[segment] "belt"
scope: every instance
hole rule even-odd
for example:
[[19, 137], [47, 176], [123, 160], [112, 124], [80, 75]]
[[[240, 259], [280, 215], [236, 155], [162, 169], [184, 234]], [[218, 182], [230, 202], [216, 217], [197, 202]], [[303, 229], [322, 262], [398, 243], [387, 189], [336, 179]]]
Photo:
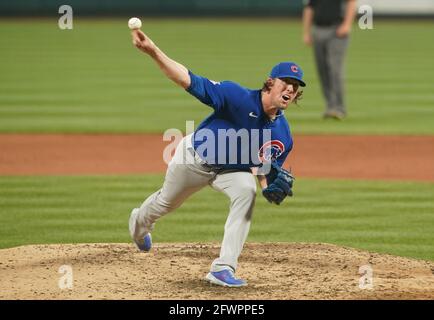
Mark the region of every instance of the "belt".
[[321, 27], [335, 27], [339, 25], [340, 24], [336, 22], [333, 22], [329, 23], [314, 23], [314, 26]]
[[208, 171], [213, 171], [217, 173], [218, 174], [222, 174], [234, 172], [248, 172], [252, 173], [251, 169], [249, 168], [225, 168], [222, 166], [209, 164], [199, 156], [199, 154], [193, 149], [195, 148], [188, 148], [188, 150], [193, 157], [197, 160], [202, 167]]

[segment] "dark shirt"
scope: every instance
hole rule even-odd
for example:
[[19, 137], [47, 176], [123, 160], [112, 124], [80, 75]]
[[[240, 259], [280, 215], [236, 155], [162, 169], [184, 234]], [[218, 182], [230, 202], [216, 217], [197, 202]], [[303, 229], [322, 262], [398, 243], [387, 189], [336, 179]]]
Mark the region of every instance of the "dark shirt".
[[336, 25], [342, 23], [344, 17], [346, 4], [347, 0], [306, 0], [305, 2], [306, 6], [309, 6], [313, 9], [314, 13], [313, 21], [314, 25], [323, 26], [329, 26]]

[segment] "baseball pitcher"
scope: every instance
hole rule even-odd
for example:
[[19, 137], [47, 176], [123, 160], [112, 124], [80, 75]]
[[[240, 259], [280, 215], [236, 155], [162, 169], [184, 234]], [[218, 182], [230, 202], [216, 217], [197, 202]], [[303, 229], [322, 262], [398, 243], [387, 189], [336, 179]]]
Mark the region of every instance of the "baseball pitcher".
[[225, 194], [230, 200], [230, 206], [219, 257], [213, 261], [206, 279], [212, 283], [223, 286], [234, 287], [246, 286], [246, 281], [235, 277], [238, 260], [249, 231], [256, 195], [256, 187], [255, 172], [262, 190], [262, 194], [270, 203], [279, 204], [288, 196], [292, 196], [293, 175], [281, 167], [291, 150], [293, 143], [288, 123], [283, 113], [290, 103], [296, 103], [302, 93], [298, 87], [304, 87], [302, 68], [292, 62], [283, 62], [276, 65], [260, 90], [250, 90], [230, 81], [215, 82], [194, 73], [181, 64], [173, 60], [157, 47], [151, 39], [140, 30], [132, 30], [132, 39], [134, 46], [151, 57], [166, 76], [199, 100], [213, 109], [212, 114], [205, 119], [192, 134], [185, 137], [177, 147], [174, 156], [168, 166], [162, 188], [148, 197], [139, 208], [133, 209], [129, 221], [129, 231], [134, 242], [140, 251], [149, 251], [152, 246], [151, 232], [156, 221], [163, 216], [179, 207], [189, 196], [207, 186]]

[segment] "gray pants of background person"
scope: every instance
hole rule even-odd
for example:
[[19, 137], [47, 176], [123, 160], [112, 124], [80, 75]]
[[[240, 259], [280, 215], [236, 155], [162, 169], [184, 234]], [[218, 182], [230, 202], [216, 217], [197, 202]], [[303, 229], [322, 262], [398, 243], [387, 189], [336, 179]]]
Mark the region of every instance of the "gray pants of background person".
[[317, 68], [322, 88], [323, 94], [327, 103], [327, 107], [325, 115], [335, 112], [346, 115], [346, 108], [344, 100], [344, 60], [346, 51], [348, 44], [348, 36], [341, 38], [337, 37], [336, 32], [337, 26], [324, 27], [322, 26], [314, 26], [312, 30], [312, 34], [314, 50]]
[[230, 211], [225, 226], [220, 255], [211, 265], [211, 271], [215, 272], [230, 267], [235, 271], [237, 267], [238, 260], [249, 231], [256, 194], [256, 180], [253, 174], [249, 172], [224, 172], [219, 173], [208, 166], [194, 151], [191, 145], [191, 135], [184, 137], [176, 149], [175, 154], [168, 166], [163, 187], [146, 199], [139, 209], [136, 231], [133, 237], [141, 240], [145, 234], [153, 230], [154, 224], [161, 217], [177, 208], [191, 195], [208, 185], [214, 189], [223, 193], [230, 198]]

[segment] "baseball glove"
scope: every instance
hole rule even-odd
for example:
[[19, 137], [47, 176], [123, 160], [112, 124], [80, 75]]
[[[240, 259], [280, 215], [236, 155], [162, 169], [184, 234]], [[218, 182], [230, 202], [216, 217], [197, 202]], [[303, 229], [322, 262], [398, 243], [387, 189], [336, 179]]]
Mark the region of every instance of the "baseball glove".
[[271, 165], [271, 170], [266, 176], [267, 183], [267, 187], [262, 190], [262, 194], [270, 203], [274, 203], [278, 205], [288, 196], [293, 196], [292, 188], [293, 186], [293, 182], [295, 179], [292, 174], [288, 171], [280, 167], [277, 163], [273, 162]]

